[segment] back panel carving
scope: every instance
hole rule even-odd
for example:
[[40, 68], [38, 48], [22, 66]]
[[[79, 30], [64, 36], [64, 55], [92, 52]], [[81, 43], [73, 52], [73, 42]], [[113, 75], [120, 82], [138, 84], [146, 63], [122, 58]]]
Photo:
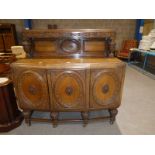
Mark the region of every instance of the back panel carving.
[[46, 52], [44, 51], [49, 52], [54, 52], [56, 49], [56, 42], [54, 41], [45, 41], [47, 40], [43, 41], [41, 41], [37, 40], [39, 41], [35, 41], [34, 47], [35, 45], [34, 49], [35, 51], [40, 52]]
[[46, 58], [53, 57], [76, 57], [78, 53], [78, 57], [112, 57], [115, 49], [115, 31], [108, 29], [54, 29], [52, 30], [27, 30], [23, 31], [23, 45], [28, 57], [42, 57]]
[[60, 40], [58, 45], [59, 49], [57, 50], [60, 50], [60, 53], [65, 54], [69, 54], [80, 53], [81, 51], [81, 44], [80, 40], [76, 39], [67, 38], [65, 39]]
[[105, 42], [101, 41], [88, 40], [84, 42], [84, 51], [87, 52], [103, 52], [105, 49]]

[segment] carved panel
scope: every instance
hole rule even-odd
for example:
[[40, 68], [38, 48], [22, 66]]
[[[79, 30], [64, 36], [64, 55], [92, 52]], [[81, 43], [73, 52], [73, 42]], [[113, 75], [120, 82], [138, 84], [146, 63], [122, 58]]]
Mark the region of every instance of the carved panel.
[[[114, 31], [109, 29], [56, 29], [52, 30], [29, 30], [23, 31], [23, 38], [25, 41], [23, 44], [28, 56], [31, 57], [42, 57], [46, 58], [53, 57], [77, 57], [77, 55], [80, 57], [109, 57], [109, 53], [111, 57], [114, 55], [110, 54], [114, 51], [115, 35], [116, 35]], [[44, 43], [42, 42], [36, 43], [37, 40], [41, 40], [45, 42]], [[36, 45], [38, 44], [39, 46]]]
[[91, 84], [90, 93], [91, 91], [90, 98], [90, 105], [92, 108], [99, 107], [113, 106], [113, 104], [116, 104], [116, 106], [119, 99], [119, 97], [121, 86], [121, 80], [119, 75], [118, 77], [119, 72], [117, 73], [112, 69], [103, 69], [101, 70], [92, 70], [91, 73]]
[[88, 40], [84, 41], [84, 51], [87, 52], [95, 52], [99, 51], [103, 53], [105, 49], [105, 43], [102, 39], [101, 41], [99, 40]]
[[78, 110], [81, 109], [85, 109], [86, 105], [85, 88], [85, 71], [83, 70], [77, 71], [70, 70], [65, 71], [52, 71], [50, 72], [53, 85], [50, 87], [50, 95], [52, 95], [52, 96], [54, 107], [57, 110], [66, 110], [74, 109]]
[[15, 85], [18, 97], [20, 102], [19, 103], [21, 108], [28, 109], [49, 110], [49, 103], [48, 92], [47, 83], [46, 72], [42, 70], [20, 70], [20, 69], [16, 71], [15, 75], [14, 75], [16, 80]]
[[71, 38], [63, 38], [65, 39], [61, 39], [59, 42], [58, 48], [59, 47], [58, 51], [59, 51], [63, 54], [74, 54], [72, 53], [76, 54], [74, 53], [80, 53], [81, 51], [81, 41], [77, 39]]
[[54, 40], [35, 40], [34, 43], [34, 50], [37, 52], [46, 52], [44, 51], [49, 52], [55, 52], [56, 50], [56, 41]]

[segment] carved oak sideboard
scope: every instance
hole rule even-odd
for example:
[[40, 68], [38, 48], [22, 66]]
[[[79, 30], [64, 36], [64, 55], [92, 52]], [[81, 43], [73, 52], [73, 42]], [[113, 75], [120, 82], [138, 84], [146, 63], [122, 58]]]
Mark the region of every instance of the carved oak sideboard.
[[[121, 61], [115, 58], [87, 58], [71, 59], [68, 58], [64, 59], [27, 59], [19, 60], [11, 64], [12, 69], [14, 85], [20, 108], [23, 109], [25, 120], [30, 126], [31, 121], [43, 121], [52, 122], [55, 127], [58, 122], [69, 121], [83, 121], [85, 126], [89, 120], [104, 119], [110, 119], [110, 122], [113, 123], [115, 119], [117, 113], [117, 109], [121, 103], [122, 90], [123, 86], [125, 70], [125, 64]], [[59, 119], [58, 114], [61, 112], [81, 112], [81, 119]], [[88, 114], [92, 112], [90, 111], [102, 110], [104, 109], [109, 111], [109, 116], [104, 117], [90, 118]], [[33, 111], [50, 112], [51, 119], [35, 118], [31, 117]]]

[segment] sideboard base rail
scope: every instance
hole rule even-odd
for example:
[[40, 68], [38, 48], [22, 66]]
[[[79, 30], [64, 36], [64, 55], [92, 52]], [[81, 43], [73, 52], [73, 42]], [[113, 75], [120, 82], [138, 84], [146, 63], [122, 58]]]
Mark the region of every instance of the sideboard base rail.
[[[82, 113], [84, 112], [78, 112], [81, 113], [81, 117], [83, 118], [70, 119], [62, 119], [62, 118], [60, 119], [58, 118], [59, 112], [57, 112], [57, 116], [54, 120], [51, 116], [51, 118], [40, 118], [38, 117], [39, 118], [32, 116], [32, 115], [34, 111], [25, 112], [30, 114], [28, 115], [30, 116], [25, 116], [25, 122], [29, 125], [27, 126], [31, 126], [31, 122], [44, 122], [53, 124], [53, 127], [57, 127], [58, 123], [59, 124], [70, 122], [81, 122], [83, 123], [83, 127], [86, 127], [88, 123], [89, 122], [96, 121], [109, 120], [110, 124], [113, 124], [115, 120], [117, 113], [117, 109], [108, 109], [109, 113], [109, 116], [103, 116], [90, 118], [89, 115], [91, 112], [92, 111], [86, 112], [88, 114], [86, 118], [82, 117]], [[52, 112], [48, 112], [51, 114], [52, 116]]]

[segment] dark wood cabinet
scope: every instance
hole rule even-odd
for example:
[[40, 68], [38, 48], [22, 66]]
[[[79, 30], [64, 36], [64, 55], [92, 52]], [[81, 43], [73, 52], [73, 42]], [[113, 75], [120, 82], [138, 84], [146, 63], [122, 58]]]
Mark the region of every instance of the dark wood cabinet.
[[11, 46], [17, 45], [17, 41], [16, 32], [15, 25], [13, 24], [8, 24], [0, 23], [0, 52], [9, 53], [11, 52]]
[[9, 80], [4, 83], [0, 83], [0, 132], [5, 132], [9, 131], [14, 128], [18, 127], [21, 123], [23, 119], [23, 115], [22, 115], [21, 111], [19, 111], [17, 106], [16, 99], [13, 88], [13, 83]]

